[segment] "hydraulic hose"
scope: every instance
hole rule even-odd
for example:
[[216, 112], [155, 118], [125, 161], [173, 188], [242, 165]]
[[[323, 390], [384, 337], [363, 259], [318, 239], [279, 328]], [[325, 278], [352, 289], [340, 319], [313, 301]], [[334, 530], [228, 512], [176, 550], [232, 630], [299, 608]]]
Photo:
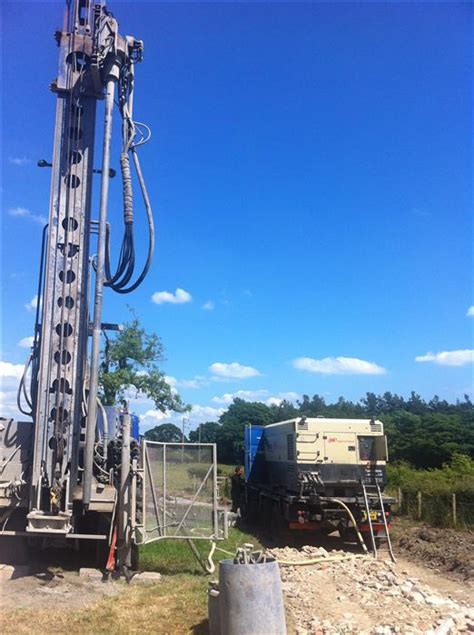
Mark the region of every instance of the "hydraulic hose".
[[[287, 560], [275, 558], [279, 565], [284, 566], [305, 566], [318, 564], [326, 562], [333, 562], [366, 558], [368, 554], [348, 554], [346, 555], [339, 555], [323, 557], [310, 558], [302, 560]], [[214, 567], [209, 573], [213, 573], [215, 569], [215, 566], [212, 560], [213, 555], [216, 550], [221, 552], [231, 557], [235, 557], [235, 554], [216, 546], [216, 542], [213, 542], [208, 558], [208, 563]]]
[[[23, 414], [27, 416], [33, 416], [33, 408], [32, 403], [29, 397], [26, 392], [26, 388], [25, 384], [28, 371], [33, 358], [33, 352], [31, 352], [25, 365], [23, 373], [20, 382], [17, 393], [17, 406], [19, 411]], [[22, 394], [30, 410], [29, 411], [25, 410], [22, 405], [21, 400]]]
[[97, 396], [97, 404], [101, 413], [102, 417], [103, 427], [102, 439], [103, 449], [103, 455], [106, 463], [107, 457], [107, 449], [109, 433], [108, 421], [107, 414], [103, 405], [99, 398]]
[[[151, 204], [137, 153], [137, 147], [147, 142], [151, 136], [151, 130], [144, 124], [134, 122], [132, 117], [133, 105], [133, 93], [134, 75], [133, 62], [122, 67], [119, 79], [119, 106], [122, 119], [122, 149], [120, 160], [122, 178], [123, 198], [124, 232], [116, 271], [112, 275], [110, 263], [110, 228], [106, 233], [106, 249], [105, 266], [106, 280], [104, 284], [120, 294], [127, 294], [133, 291], [142, 283], [150, 268], [155, 242], [155, 231]], [[137, 175], [146, 212], [149, 230], [148, 247], [147, 255], [143, 269], [135, 281], [129, 285], [135, 269], [135, 251], [133, 225], [134, 219], [132, 178], [129, 153], [132, 154], [134, 167]], [[136, 141], [135, 137], [138, 133], [141, 138]]]
[[345, 503], [340, 500], [335, 498], [328, 499], [329, 500], [343, 507], [347, 513], [350, 519], [353, 524], [355, 530], [359, 541], [363, 549], [364, 553], [368, 553], [367, 547], [363, 539], [357, 524], [353, 515], [350, 509]]
[[367, 556], [364, 554], [349, 554], [347, 555], [343, 555], [323, 557], [317, 558], [307, 559], [300, 561], [292, 561], [276, 559], [279, 564], [283, 566], [303, 566], [322, 563], [325, 562], [336, 561], [351, 560], [357, 558], [364, 558]]

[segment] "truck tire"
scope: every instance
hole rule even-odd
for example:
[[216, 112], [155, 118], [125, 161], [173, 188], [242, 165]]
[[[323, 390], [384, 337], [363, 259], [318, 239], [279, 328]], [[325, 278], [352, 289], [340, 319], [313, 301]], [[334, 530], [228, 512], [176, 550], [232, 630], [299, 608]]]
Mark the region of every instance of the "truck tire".
[[242, 519], [247, 526], [252, 527], [258, 524], [259, 518], [258, 506], [255, 500], [249, 500], [243, 504], [241, 509]]
[[275, 502], [268, 498], [264, 498], [262, 508], [263, 506], [263, 512], [261, 515], [261, 519], [263, 522], [263, 531], [265, 535], [269, 540], [273, 540], [275, 536], [274, 528], [273, 524], [274, 522], [274, 518], [273, 503]]

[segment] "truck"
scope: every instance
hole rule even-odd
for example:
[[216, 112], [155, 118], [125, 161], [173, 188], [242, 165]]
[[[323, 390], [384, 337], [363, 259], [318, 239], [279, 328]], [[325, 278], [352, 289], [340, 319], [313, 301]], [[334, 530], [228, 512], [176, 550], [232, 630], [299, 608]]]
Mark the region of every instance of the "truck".
[[260, 520], [272, 535], [285, 531], [318, 531], [328, 534], [337, 530], [343, 539], [363, 538], [376, 553], [376, 545], [384, 539], [389, 539], [392, 499], [383, 493], [386, 483], [387, 443], [382, 421], [372, 419], [312, 418], [304, 416], [264, 426], [250, 425], [245, 428], [245, 492], [242, 516], [250, 521]]

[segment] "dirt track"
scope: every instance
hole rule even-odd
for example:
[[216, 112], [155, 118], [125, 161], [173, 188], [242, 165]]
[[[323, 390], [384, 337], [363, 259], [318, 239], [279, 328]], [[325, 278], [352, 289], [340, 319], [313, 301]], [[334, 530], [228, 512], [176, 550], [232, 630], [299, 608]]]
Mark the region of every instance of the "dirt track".
[[[375, 560], [370, 556], [340, 562], [329, 562], [315, 565], [282, 567], [282, 578], [288, 613], [297, 635], [349, 633], [383, 635], [393, 633], [420, 633], [446, 635], [474, 630], [474, 586], [447, 579], [400, 556], [395, 565], [387, 559]], [[326, 554], [324, 549], [313, 547], [298, 549], [286, 547], [272, 550], [273, 554], [280, 560], [302, 560]], [[333, 551], [328, 554], [332, 556], [338, 553]]]

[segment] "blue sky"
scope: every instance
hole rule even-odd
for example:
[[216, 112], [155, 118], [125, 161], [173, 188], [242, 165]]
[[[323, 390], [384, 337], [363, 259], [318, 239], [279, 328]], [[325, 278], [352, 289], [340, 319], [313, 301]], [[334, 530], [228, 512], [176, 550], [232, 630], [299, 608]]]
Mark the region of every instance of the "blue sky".
[[[124, 299], [108, 291], [103, 319], [118, 322], [128, 319], [127, 303], [134, 307], [145, 326], [159, 333], [166, 347], [165, 371], [187, 402], [195, 405], [189, 425], [215, 417], [238, 390], [246, 398], [268, 399], [318, 393], [333, 401], [340, 395], [356, 400], [368, 391], [433, 394], [453, 400], [472, 390], [472, 267], [472, 62], [471, 7], [466, 3], [142, 3], [109, 2], [122, 30], [145, 41], [145, 59], [137, 69], [135, 115], [153, 128], [153, 140], [142, 150], [142, 161], [156, 215], [158, 242], [151, 274], [136, 293]], [[32, 332], [34, 314], [25, 307], [35, 295], [41, 226], [48, 213], [49, 171], [36, 168], [38, 158], [51, 158], [55, 99], [47, 89], [57, 70], [57, 49], [51, 35], [61, 21], [62, 3], [4, 2], [3, 122], [2, 129], [3, 350], [4, 412], [12, 412], [13, 386], [28, 350], [17, 344]], [[111, 218], [116, 237], [120, 237], [120, 184], [117, 178], [112, 187]], [[134, 404], [148, 426], [161, 420], [146, 399]], [[139, 250], [145, 251], [146, 235], [143, 225], [137, 229]], [[117, 151], [111, 164], [118, 169]]]

